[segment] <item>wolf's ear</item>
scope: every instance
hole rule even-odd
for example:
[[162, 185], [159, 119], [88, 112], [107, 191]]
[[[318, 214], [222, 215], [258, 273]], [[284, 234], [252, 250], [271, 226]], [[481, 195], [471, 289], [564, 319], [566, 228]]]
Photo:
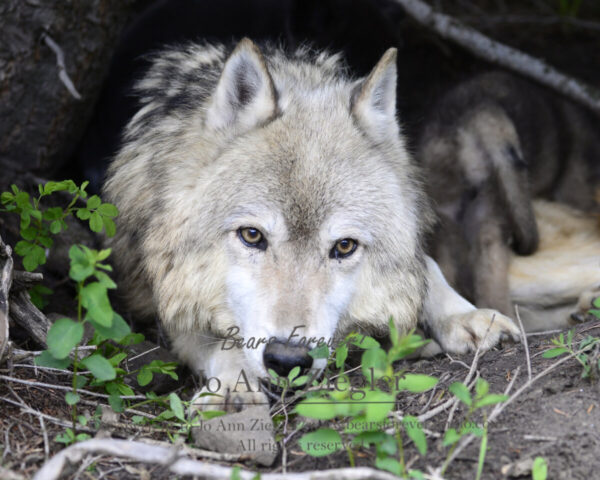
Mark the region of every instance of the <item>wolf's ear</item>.
[[258, 47], [249, 38], [244, 38], [238, 44], [227, 60], [225, 64], [207, 112], [207, 125], [215, 129], [230, 126], [234, 124], [249, 128], [266, 121], [276, 113], [277, 105], [274, 85], [263, 56]]
[[378, 139], [388, 137], [392, 135], [398, 135], [398, 125], [396, 119], [396, 97], [397, 69], [396, 64], [397, 52], [396, 48], [390, 48], [384, 54], [367, 78], [359, 83], [353, 93], [351, 101], [351, 109], [353, 114], [364, 128]]

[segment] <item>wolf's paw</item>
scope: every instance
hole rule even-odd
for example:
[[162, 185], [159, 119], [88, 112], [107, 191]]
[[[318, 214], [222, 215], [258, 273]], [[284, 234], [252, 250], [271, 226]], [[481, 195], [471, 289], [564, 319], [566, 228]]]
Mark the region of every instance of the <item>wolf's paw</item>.
[[466, 313], [453, 315], [443, 325], [444, 332], [437, 332], [436, 339], [444, 351], [455, 353], [464, 353], [475, 350], [479, 347], [483, 350], [488, 350], [501, 341], [511, 339], [517, 342], [520, 338], [520, 331], [510, 318], [492, 309], [478, 309]]
[[234, 412], [238, 412], [254, 405], [268, 404], [268, 397], [262, 392], [233, 391], [233, 387], [223, 389], [225, 394], [217, 395], [211, 394], [205, 387], [195, 394], [190, 403], [189, 413], [190, 418], [197, 411], [221, 410], [229, 413]]
[[581, 294], [578, 300], [577, 307], [577, 311], [571, 314], [570, 322], [568, 323], [572, 324], [582, 323], [594, 319], [595, 317], [588, 313], [594, 306], [595, 301], [600, 298], [600, 285], [599, 287], [592, 289], [586, 291]]

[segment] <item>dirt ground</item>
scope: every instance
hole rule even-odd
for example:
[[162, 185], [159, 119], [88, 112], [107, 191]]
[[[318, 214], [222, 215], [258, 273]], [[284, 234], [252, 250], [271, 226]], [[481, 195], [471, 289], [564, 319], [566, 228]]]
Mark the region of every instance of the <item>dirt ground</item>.
[[[489, 438], [483, 479], [512, 478], [501, 473], [511, 465], [540, 455], [549, 462], [549, 479], [592, 479], [600, 468], [598, 427], [600, 423], [599, 386], [598, 381], [581, 378], [582, 368], [576, 360], [570, 359], [537, 380], [511, 403], [489, 427]], [[27, 361], [17, 361], [0, 369], [0, 375], [40, 383], [35, 387], [0, 378], [0, 478], [11, 478], [8, 471], [20, 475], [12, 478], [30, 478], [47, 458], [61, 449], [62, 445], [52, 440], [69, 425], [70, 412], [64, 401], [64, 391], [57, 386], [69, 386], [68, 377], [23, 366]], [[447, 387], [454, 381], [463, 381], [473, 360], [473, 354], [403, 362], [399, 367], [437, 377], [440, 381], [433, 391], [402, 396], [398, 402], [402, 413], [417, 416], [448, 400]], [[510, 344], [484, 354], [477, 363], [477, 372], [490, 383], [490, 392], [503, 393], [519, 367], [511, 395], [528, 381], [525, 350], [522, 344]], [[174, 478], [164, 468], [107, 457], [89, 456], [78, 470], [73, 470], [66, 478], [122, 479], [135, 478]], [[287, 445], [287, 471], [321, 470], [349, 466], [345, 451], [327, 457], [315, 458], [303, 454], [296, 440], [302, 435], [296, 435]], [[169, 439], [164, 432], [134, 425], [130, 420], [131, 415], [125, 413], [115, 423], [102, 425], [99, 431], [90, 423], [89, 435], [131, 439], [148, 438], [168, 443]], [[410, 466], [426, 472], [429, 465], [435, 467], [442, 464], [448, 452], [439, 439], [429, 436], [428, 441], [429, 448], [425, 458], [421, 458], [413, 445], [406, 445], [405, 459]], [[446, 479], [462, 479], [475, 478], [480, 443], [476, 440], [460, 454], [446, 472]], [[552, 346], [550, 341], [557, 333], [529, 336], [532, 376], [536, 376], [562, 358], [548, 359], [542, 357], [543, 352]], [[449, 412], [445, 410], [422, 424], [430, 432], [443, 433]], [[600, 322], [588, 322], [577, 327], [576, 342], [588, 335], [600, 336]], [[375, 452], [364, 448], [356, 452], [356, 465], [374, 466]], [[86, 395], [80, 413], [93, 414], [98, 403], [107, 401]], [[269, 469], [241, 463], [240, 467], [265, 472], [280, 472], [282, 459], [280, 453], [275, 465]], [[453, 426], [460, 424], [464, 413], [458, 408], [454, 415]], [[34, 410], [48, 416], [42, 423]], [[183, 398], [192, 391], [183, 387], [180, 391]], [[63, 419], [64, 426], [56, 425], [56, 419]], [[532, 478], [528, 472], [522, 478]]]

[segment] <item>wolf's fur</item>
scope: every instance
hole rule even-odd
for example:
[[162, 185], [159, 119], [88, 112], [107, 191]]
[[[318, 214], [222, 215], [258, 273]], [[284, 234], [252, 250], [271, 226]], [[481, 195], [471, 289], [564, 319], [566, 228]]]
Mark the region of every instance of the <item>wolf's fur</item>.
[[[221, 341], [230, 326], [238, 326], [243, 337], [288, 338], [295, 325], [304, 325], [301, 335], [327, 339], [356, 327], [382, 331], [391, 315], [402, 332], [415, 327], [419, 318], [444, 348], [462, 352], [482, 342], [487, 349], [503, 335], [517, 336], [518, 331], [508, 318], [489, 310], [477, 310], [448, 286], [435, 263], [423, 253], [424, 236], [433, 218], [416, 170], [407, 152], [395, 118], [396, 52], [390, 48], [366, 79], [354, 80], [346, 75], [338, 56], [301, 49], [290, 54], [268, 46], [261, 51], [246, 38], [232, 52], [220, 45], [191, 45], [159, 53], [149, 73], [136, 85], [142, 106], [127, 128], [123, 146], [110, 168], [105, 193], [121, 210], [114, 248], [130, 306], [138, 315], [158, 315], [172, 337], [174, 350], [198, 372], [219, 377], [224, 388], [232, 389], [243, 367], [248, 376], [265, 376], [261, 349], [221, 350]], [[269, 242], [264, 252], [244, 245], [237, 236], [238, 228], [257, 227]], [[354, 238], [359, 246], [352, 256], [342, 259], [330, 258], [329, 253], [337, 239]], [[249, 395], [250, 401], [260, 401], [262, 393]]]
[[[441, 217], [433, 243], [433, 253], [451, 284], [473, 299], [477, 306], [495, 308], [507, 314], [512, 314], [514, 304], [574, 307], [578, 294], [600, 284], [600, 235], [593, 223], [574, 220], [579, 214], [560, 205], [564, 204], [591, 214], [599, 211], [596, 197], [600, 184], [600, 139], [597, 119], [574, 105], [508, 73], [492, 72], [475, 77], [451, 90], [435, 107], [418, 142], [417, 157], [426, 170], [430, 191]], [[544, 263], [551, 251], [562, 256], [554, 259], [552, 270]], [[589, 246], [583, 252], [577, 243], [581, 235], [587, 235]], [[568, 299], [555, 288], [558, 281], [570, 292]], [[528, 259], [514, 256], [513, 251], [520, 255], [533, 254], [541, 243], [541, 252]], [[589, 268], [578, 271], [576, 267], [586, 255]], [[559, 220], [564, 226], [561, 236], [551, 224]], [[554, 201], [534, 206], [533, 199], [539, 197]], [[579, 236], [568, 225], [585, 230]], [[528, 282], [522, 282], [524, 268], [527, 272]], [[573, 265], [565, 275], [564, 265]], [[563, 315], [563, 325], [569, 315]]]

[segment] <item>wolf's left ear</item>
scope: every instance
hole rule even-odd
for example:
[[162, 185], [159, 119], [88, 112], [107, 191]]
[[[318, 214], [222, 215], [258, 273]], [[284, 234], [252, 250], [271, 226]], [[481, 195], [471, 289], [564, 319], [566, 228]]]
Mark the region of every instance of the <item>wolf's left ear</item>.
[[386, 138], [390, 135], [398, 135], [398, 125], [396, 119], [396, 95], [397, 73], [396, 61], [397, 57], [397, 48], [390, 48], [384, 54], [367, 78], [359, 83], [353, 93], [351, 101], [351, 109], [353, 114], [364, 128], [378, 139]]
[[275, 89], [263, 55], [257, 46], [249, 38], [244, 38], [238, 44], [225, 63], [221, 75], [207, 111], [207, 125], [216, 129], [236, 125], [249, 128], [266, 121], [276, 113], [277, 106]]

